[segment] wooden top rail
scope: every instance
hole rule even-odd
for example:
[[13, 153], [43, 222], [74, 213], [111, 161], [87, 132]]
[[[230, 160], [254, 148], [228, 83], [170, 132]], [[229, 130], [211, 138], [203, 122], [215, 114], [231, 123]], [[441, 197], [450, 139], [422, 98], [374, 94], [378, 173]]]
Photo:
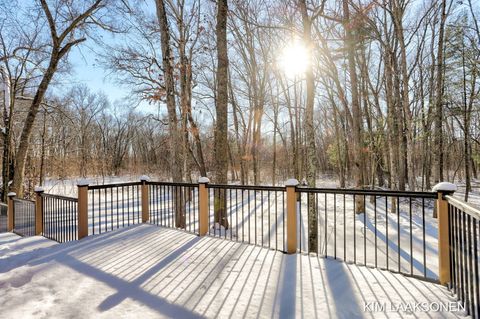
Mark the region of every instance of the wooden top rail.
[[448, 203], [457, 208], [460, 209], [467, 214], [478, 220], [480, 220], [480, 210], [461, 200], [455, 198], [449, 195], [445, 196], [445, 197]]

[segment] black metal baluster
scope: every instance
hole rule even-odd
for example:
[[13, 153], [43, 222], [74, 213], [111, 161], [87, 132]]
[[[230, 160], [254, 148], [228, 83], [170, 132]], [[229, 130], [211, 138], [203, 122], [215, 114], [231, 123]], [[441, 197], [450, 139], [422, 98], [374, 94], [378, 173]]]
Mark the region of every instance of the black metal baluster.
[[409, 217], [410, 235], [410, 275], [413, 275], [413, 237], [412, 218], [412, 199], [410, 196], [409, 201]]
[[375, 237], [374, 241], [375, 249], [375, 268], [379, 267], [378, 266], [378, 261], [377, 256], [378, 258], [377, 243], [377, 198], [375, 194], [374, 196], [374, 217], [375, 231], [374, 229]]
[[282, 191], [282, 207], [283, 225], [283, 251], [286, 251], [285, 246], [285, 193], [286, 192]]
[[389, 230], [388, 222], [389, 218], [388, 211], [388, 196], [385, 196], [385, 212], [386, 230], [386, 269], [389, 270], [389, 239], [388, 228]]
[[471, 216], [467, 214], [467, 230], [468, 248], [467, 252], [468, 258], [468, 262], [469, 283], [468, 287], [470, 288], [469, 295], [469, 314], [472, 314], [474, 310], [473, 309], [474, 298], [473, 293], [474, 295], [473, 286], [473, 262], [472, 253], [471, 220]]
[[363, 205], [364, 223], [364, 265], [366, 265], [367, 264], [366, 259], [366, 240], [366, 198], [364, 194], [363, 196]]
[[264, 216], [264, 211], [263, 200], [264, 202], [263, 190], [261, 190], [261, 245], [264, 246], [264, 238], [263, 225], [264, 221], [263, 214]]
[[[300, 246], [299, 248], [301, 252], [302, 250], [302, 245], [303, 239], [302, 232], [303, 218], [302, 209], [301, 196], [301, 192], [300, 194], [299, 209], [299, 213], [300, 221], [299, 226], [300, 224], [299, 231], [299, 238], [298, 242]], [[308, 223], [308, 212], [309, 202], [309, 198], [307, 195], [307, 225]], [[308, 234], [307, 237], [307, 246], [306, 250], [308, 251]], [[309, 229], [309, 227], [308, 226], [307, 229], [307, 233]]]
[[465, 253], [466, 245], [466, 221], [465, 214], [462, 210], [461, 212], [462, 220], [461, 228], [462, 226], [462, 251], [461, 249], [462, 255], [462, 265], [463, 279], [462, 283], [463, 289], [463, 298], [464, 305], [468, 308], [467, 304], [468, 296], [468, 291], [467, 287], [468, 283], [467, 277], [467, 257]]
[[[327, 239], [328, 231], [327, 226], [328, 228], [328, 221], [327, 202], [327, 193], [325, 193], [324, 196], [324, 201], [325, 219], [325, 228], [324, 226], [325, 232], [324, 236], [325, 244], [325, 255], [327, 258], [328, 254], [328, 244]], [[316, 214], [316, 210], [315, 208], [315, 212]]]
[[334, 232], [334, 259], [338, 258], [337, 257], [336, 249], [337, 247], [337, 243], [336, 226], [336, 193], [333, 194], [334, 198]]
[[[425, 198], [422, 197], [422, 230], [423, 250], [423, 269], [424, 276], [426, 279], [427, 275], [426, 258], [426, 240], [425, 235], [426, 237], [425, 222]], [[451, 219], [449, 219], [449, 226], [451, 229]], [[450, 209], [449, 211], [449, 216], [450, 214]]]
[[268, 244], [268, 248], [271, 248], [271, 206], [270, 195], [271, 191], [269, 191], [267, 192], [268, 210], [268, 239], [269, 243]]
[[244, 230], [245, 226], [246, 222], [245, 224], [244, 213], [244, 190], [241, 190], [242, 209], [242, 242], [244, 242]]
[[354, 230], [354, 262], [356, 265], [356, 196], [357, 195], [353, 194], [353, 212]]
[[[450, 277], [451, 275], [449, 286], [451, 290], [454, 289], [455, 285], [455, 271], [456, 273], [455, 265], [454, 244], [454, 231], [453, 222], [452, 209], [452, 205], [449, 204], [447, 205], [448, 209], [448, 217], [449, 239], [449, 245], [450, 267]], [[424, 261], [424, 267], [426, 267], [425, 262], [425, 258]], [[424, 269], [424, 275], [426, 278], [426, 274]], [[424, 251], [424, 257], [425, 255], [425, 249]]]
[[275, 232], [275, 249], [278, 250], [278, 213], [277, 215], [278, 207], [278, 193], [279, 192], [275, 191], [275, 211], [274, 209], [275, 215], [275, 225], [276, 223]]
[[401, 272], [401, 242], [400, 223], [400, 201], [398, 195], [397, 198], [397, 242], [398, 248], [397, 246], [398, 252], [398, 272]]
[[254, 216], [255, 220], [254, 224], [255, 230], [255, 245], [257, 245], [257, 192], [258, 191], [254, 190]]
[[478, 263], [478, 257], [477, 236], [477, 221], [475, 218], [473, 221], [473, 241], [474, 257], [474, 261], [475, 283], [475, 289], [476, 291], [475, 296], [475, 300], [474, 315], [479, 316], [480, 316], [480, 299], [479, 292], [480, 294], [479, 288], [480, 280], [479, 282]]
[[456, 271], [456, 278], [455, 293], [458, 297], [460, 293], [460, 270], [459, 249], [459, 244], [460, 244], [459, 240], [460, 238], [459, 233], [458, 216], [458, 212], [456, 207], [453, 207], [454, 224], [455, 234], [454, 243], [455, 259], [456, 263], [455, 267]]
[[137, 185], [135, 187], [136, 191], [137, 199], [136, 203], [137, 202], [136, 208], [137, 206], [137, 223], [141, 223], [141, 200], [140, 191], [140, 187], [141, 186]]
[[116, 201], [115, 199], [116, 207], [116, 227], [117, 229], [120, 228], [119, 221], [119, 209], [118, 205], [119, 201], [119, 187], [116, 187]]
[[343, 236], [344, 252], [344, 256], [343, 260], [346, 261], [346, 225], [347, 221], [346, 220], [346, 195], [347, 194], [343, 193], [343, 229], [344, 233]]
[[235, 229], [236, 227], [236, 241], [239, 241], [238, 232], [238, 224], [239, 224], [238, 220], [238, 216], [239, 212], [238, 213], [239, 208], [238, 199], [238, 189], [235, 189], [235, 198], [236, 206], [235, 212], [236, 224]]
[[251, 243], [250, 232], [251, 234], [251, 215], [252, 217], [250, 206], [250, 190], [247, 190], [248, 204], [248, 243]]

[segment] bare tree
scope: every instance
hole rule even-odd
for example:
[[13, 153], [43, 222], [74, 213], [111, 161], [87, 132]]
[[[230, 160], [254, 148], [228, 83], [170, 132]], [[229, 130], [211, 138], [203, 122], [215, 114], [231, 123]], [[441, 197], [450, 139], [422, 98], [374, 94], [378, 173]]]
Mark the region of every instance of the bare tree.
[[[54, 7], [57, 12], [51, 12], [51, 7], [46, 0], [40, 0], [41, 9], [45, 16], [48, 23], [51, 43], [51, 51], [48, 64], [35, 93], [24, 124], [15, 160], [15, 170], [12, 188], [20, 197], [23, 193], [23, 182], [28, 149], [34, 123], [41, 104], [60, 62], [74, 46], [75, 46], [87, 40], [85, 30], [89, 24], [97, 25], [102, 22], [97, 19], [89, 19], [106, 6], [106, 1], [102, 0], [91, 1], [83, 10], [78, 10], [73, 3], [65, 2], [62, 5]], [[65, 17], [64, 12], [68, 18], [66, 21], [61, 17]], [[79, 32], [80, 36], [76, 37]]]
[[[227, 23], [228, 7], [227, 0], [219, 0], [217, 4], [217, 23], [216, 27], [217, 49], [217, 60], [216, 83], [217, 92], [216, 101], [216, 112], [215, 135], [214, 147], [215, 159], [215, 182], [221, 184], [226, 184], [228, 180], [227, 178], [228, 170], [228, 115], [227, 111], [228, 107], [228, 67], [227, 38]], [[215, 195], [215, 221], [228, 230], [229, 226], [226, 211], [226, 195], [225, 191], [218, 191]]]

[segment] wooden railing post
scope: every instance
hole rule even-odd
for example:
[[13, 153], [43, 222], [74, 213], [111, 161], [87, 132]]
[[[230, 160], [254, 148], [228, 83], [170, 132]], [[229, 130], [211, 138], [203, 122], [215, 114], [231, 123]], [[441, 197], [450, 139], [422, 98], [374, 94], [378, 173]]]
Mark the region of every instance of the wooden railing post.
[[198, 219], [199, 223], [199, 235], [202, 236], [207, 235], [209, 226], [208, 223], [208, 193], [207, 184], [211, 181], [206, 177], [200, 177], [198, 182], [199, 184], [199, 215]]
[[292, 254], [297, 252], [297, 199], [296, 186], [300, 183], [295, 179], [288, 179], [285, 184], [286, 188], [287, 206], [287, 222], [286, 220], [287, 232], [286, 236], [287, 244], [287, 253]]
[[43, 199], [42, 195], [44, 191], [42, 187], [36, 187], [35, 190], [36, 195], [35, 204], [35, 235], [41, 235], [43, 232]]
[[149, 221], [149, 187], [147, 183], [150, 179], [148, 176], [144, 175], [140, 177], [141, 185], [141, 195], [142, 215], [142, 223], [145, 223]]
[[433, 187], [433, 191], [436, 191], [438, 195], [436, 202], [437, 215], [438, 219], [438, 245], [439, 267], [439, 280], [441, 284], [445, 284], [451, 281], [450, 257], [449, 236], [449, 230], [448, 203], [444, 195], [452, 195], [457, 189], [456, 185], [446, 182], [441, 182]]
[[8, 199], [7, 202], [8, 206], [7, 217], [7, 231], [13, 231], [14, 227], [14, 203], [13, 199], [16, 197], [16, 193], [12, 192], [11, 192], [7, 194]]
[[78, 240], [88, 236], [88, 185], [89, 185], [87, 181], [81, 181], [77, 184], [78, 190], [78, 201], [77, 205], [78, 205], [77, 209], [78, 219]]

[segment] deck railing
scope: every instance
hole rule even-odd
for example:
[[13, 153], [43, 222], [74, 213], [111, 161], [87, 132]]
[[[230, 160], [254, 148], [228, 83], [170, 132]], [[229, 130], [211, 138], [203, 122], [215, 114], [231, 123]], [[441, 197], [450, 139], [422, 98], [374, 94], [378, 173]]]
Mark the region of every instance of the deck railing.
[[478, 240], [480, 224], [480, 211], [468, 204], [451, 196], [444, 196], [448, 203], [449, 235], [450, 283], [449, 286], [456, 295], [470, 315], [474, 318], [480, 318], [479, 286], [480, 284], [479, 277], [479, 249]]
[[437, 280], [437, 261], [430, 259], [437, 256], [436, 247], [431, 245], [436, 241], [437, 234], [426, 220], [435, 221], [432, 217], [437, 193], [429, 192], [411, 192], [376, 190], [365, 190], [297, 187], [296, 192], [300, 194], [297, 201], [299, 218], [298, 237], [299, 250], [303, 252], [316, 253], [324, 257], [343, 260], [343, 261], [387, 270], [423, 279]]
[[257, 245], [281, 251], [286, 253], [286, 214], [285, 187], [248, 186], [240, 185], [221, 185], [207, 184], [208, 194], [208, 234], [210, 235], [245, 243]]
[[78, 215], [77, 210], [78, 202], [77, 198], [55, 195], [41, 192], [42, 218], [42, 229], [41, 231], [44, 237], [60, 242], [72, 241], [78, 239]]
[[141, 182], [133, 182], [129, 183], [110, 184], [100, 185], [94, 185], [88, 186], [88, 234], [98, 234], [133, 225], [138, 224], [142, 222], [141, 215], [142, 211], [140, 192]]
[[14, 232], [22, 236], [35, 236], [35, 201], [17, 198], [16, 197], [12, 199], [13, 203], [13, 232]]
[[60, 242], [79, 239], [90, 235], [102, 233], [135, 224], [146, 223], [183, 230], [202, 236], [207, 235], [240, 242], [257, 245], [287, 253], [314, 253], [320, 256], [383, 269], [426, 280], [437, 281], [443, 284], [449, 283], [454, 291], [468, 306], [472, 314], [478, 315], [479, 286], [477, 236], [479, 217], [478, 210], [450, 196], [452, 192], [448, 189], [437, 188], [435, 192], [401, 192], [395, 191], [299, 187], [297, 180], [290, 180], [282, 187], [210, 184], [207, 178], [200, 179], [198, 183], [170, 183], [149, 181], [147, 177], [142, 177], [140, 182], [100, 185], [78, 184], [78, 199], [37, 192], [37, 203], [9, 196], [8, 216], [8, 229], [27, 235], [41, 234]]
[[149, 223], [165, 227], [182, 229], [195, 234], [199, 234], [198, 225], [199, 195], [198, 188], [198, 184], [188, 183], [178, 183], [156, 182], [145, 181], [145, 184], [148, 189], [148, 219]]

